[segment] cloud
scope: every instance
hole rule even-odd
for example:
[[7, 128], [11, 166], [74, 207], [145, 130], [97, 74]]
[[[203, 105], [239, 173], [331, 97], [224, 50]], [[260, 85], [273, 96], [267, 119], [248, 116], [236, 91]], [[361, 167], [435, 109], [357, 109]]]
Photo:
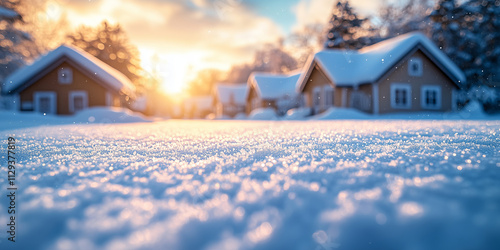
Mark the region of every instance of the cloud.
[[139, 47], [146, 47], [153, 50], [158, 54], [199, 52], [204, 55], [206, 60], [212, 60], [214, 64], [224, 61], [228, 63], [240, 63], [251, 59], [254, 51], [263, 43], [275, 41], [284, 34], [281, 28], [269, 18], [260, 16], [249, 10], [241, 0], [193, 0], [189, 1], [171, 0], [99, 0], [95, 1], [81, 0], [59, 0], [63, 7], [68, 11], [73, 23], [78, 24], [95, 25], [106, 19], [112, 22], [119, 23], [129, 35], [131, 41]]

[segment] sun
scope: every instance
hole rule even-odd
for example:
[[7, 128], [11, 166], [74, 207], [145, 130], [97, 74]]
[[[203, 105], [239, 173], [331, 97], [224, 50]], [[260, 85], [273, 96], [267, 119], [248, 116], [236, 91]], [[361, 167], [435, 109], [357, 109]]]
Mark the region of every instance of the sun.
[[170, 95], [181, 94], [186, 90], [189, 82], [193, 79], [196, 74], [196, 62], [200, 61], [197, 55], [192, 53], [178, 54], [174, 53], [158, 54], [151, 50], [143, 49], [145, 50], [141, 50], [141, 65], [146, 71], [155, 76], [160, 80], [160, 90]]

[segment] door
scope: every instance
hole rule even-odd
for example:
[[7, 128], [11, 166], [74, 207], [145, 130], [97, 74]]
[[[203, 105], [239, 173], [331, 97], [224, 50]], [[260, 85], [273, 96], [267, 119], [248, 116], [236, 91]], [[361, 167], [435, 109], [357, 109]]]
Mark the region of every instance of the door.
[[69, 109], [70, 113], [75, 113], [87, 108], [88, 106], [88, 96], [86, 91], [71, 91], [69, 94]]
[[36, 112], [48, 114], [57, 114], [57, 96], [55, 92], [47, 91], [44, 91], [40, 92], [35, 92], [34, 95], [34, 99], [35, 105], [34, 109]]

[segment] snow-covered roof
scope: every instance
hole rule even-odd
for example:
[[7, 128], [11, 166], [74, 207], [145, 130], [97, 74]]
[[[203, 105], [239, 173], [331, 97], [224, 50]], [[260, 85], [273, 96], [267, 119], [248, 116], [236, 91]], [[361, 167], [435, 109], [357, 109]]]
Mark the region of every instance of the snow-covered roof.
[[295, 72], [291, 74], [286, 75], [282, 75], [267, 73], [255, 72], [250, 75], [249, 80], [249, 84], [255, 88], [257, 93], [261, 99], [265, 99], [270, 100], [278, 99], [286, 96], [293, 97], [297, 95], [296, 88], [297, 81], [299, 80], [301, 73], [299, 72]]
[[310, 74], [315, 63], [319, 65], [330, 80], [341, 86], [355, 86], [360, 84], [373, 83], [375, 82], [404, 58], [410, 52], [418, 46], [421, 46], [426, 52], [430, 53], [431, 59], [435, 60], [443, 69], [457, 84], [464, 83], [466, 80], [464, 73], [431, 41], [426, 36], [419, 32], [413, 32], [393, 38], [392, 38], [364, 48], [360, 50], [342, 50], [336, 49], [324, 50], [316, 53], [309, 65], [309, 71], [299, 80], [298, 87], [298, 91], [304, 88], [305, 82]]
[[128, 95], [134, 95], [135, 88], [129, 78], [117, 70], [88, 53], [76, 47], [68, 45], [63, 45], [43, 56], [42, 56], [30, 65], [23, 67], [7, 77], [2, 85], [2, 89], [3, 93], [7, 93], [18, 90], [21, 87], [25, 88], [24, 84], [57, 61], [64, 57], [68, 58], [73, 62], [93, 74], [92, 77], [96, 78], [113, 90], [124, 93]]
[[2, 7], [0, 7], [0, 18], [8, 18], [10, 19], [19, 18], [21, 17], [20, 14], [13, 10]]
[[216, 89], [216, 96], [221, 103], [224, 104], [228, 104], [232, 101], [236, 104], [241, 105], [245, 105], [246, 102], [247, 86], [246, 84], [217, 84]]

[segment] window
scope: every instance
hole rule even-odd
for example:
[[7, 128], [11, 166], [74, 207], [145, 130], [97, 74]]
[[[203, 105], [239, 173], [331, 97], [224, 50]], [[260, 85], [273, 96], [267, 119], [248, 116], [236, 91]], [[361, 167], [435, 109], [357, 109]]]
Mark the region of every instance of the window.
[[60, 84], [70, 84], [73, 82], [73, 78], [72, 71], [70, 68], [60, 68], [58, 72], [58, 80]]
[[48, 114], [56, 114], [57, 112], [57, 95], [55, 92], [47, 91], [41, 91], [39, 92], [35, 92], [34, 95], [34, 105], [35, 103], [34, 109], [36, 112]]
[[421, 77], [423, 74], [423, 64], [421, 59], [417, 58], [412, 58], [409, 60], [408, 67], [408, 72], [410, 76], [419, 77]]
[[69, 94], [69, 109], [70, 113], [75, 113], [82, 110], [87, 108], [88, 106], [88, 99], [87, 92], [83, 91], [71, 91]]
[[391, 107], [395, 109], [407, 109], [411, 108], [411, 86], [408, 84], [392, 84], [391, 87]]
[[425, 85], [427, 86], [422, 86], [421, 93], [421, 104], [422, 108], [427, 109], [440, 109], [441, 107], [441, 87], [439, 86], [433, 86]]

